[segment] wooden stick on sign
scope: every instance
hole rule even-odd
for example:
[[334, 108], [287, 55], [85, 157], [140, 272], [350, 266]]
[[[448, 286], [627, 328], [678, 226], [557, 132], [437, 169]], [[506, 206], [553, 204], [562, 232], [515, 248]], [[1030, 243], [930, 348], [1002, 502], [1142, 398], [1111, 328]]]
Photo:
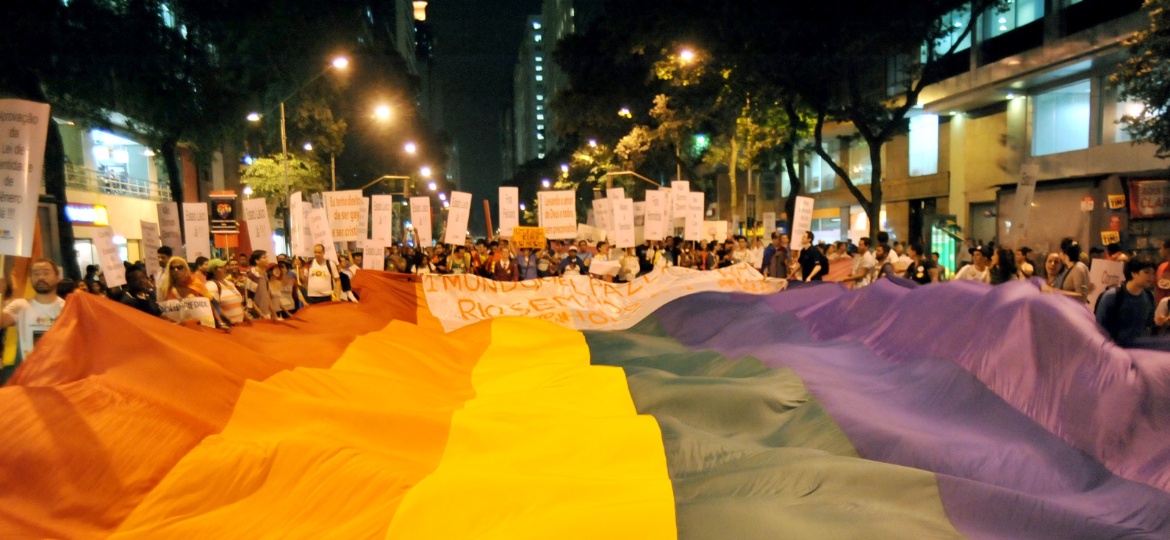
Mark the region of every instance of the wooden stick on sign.
[[486, 198], [483, 202], [485, 210], [485, 217], [487, 229], [487, 240], [488, 242], [492, 241], [493, 237], [493, 228], [491, 216], [490, 203]]

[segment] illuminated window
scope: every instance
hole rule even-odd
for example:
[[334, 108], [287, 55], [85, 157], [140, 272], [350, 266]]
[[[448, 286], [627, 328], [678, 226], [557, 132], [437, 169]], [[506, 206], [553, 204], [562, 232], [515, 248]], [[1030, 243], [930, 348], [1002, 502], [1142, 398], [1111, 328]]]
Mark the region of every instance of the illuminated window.
[[939, 149], [938, 132], [938, 115], [926, 114], [911, 118], [909, 124], [909, 176], [918, 176], [934, 174], [938, 172], [938, 155]]
[[536, 65], [535, 70], [535, 71], [539, 72], [543, 70], [543, 68], [541, 65]]
[[537, 62], [541, 62], [542, 60], [542, 56], [538, 55], [535, 57], [535, 61]]
[[[949, 13], [942, 18], [945, 27], [950, 29], [949, 33], [936, 42], [934, 50], [936, 55], [946, 54], [953, 45], [955, 53], [971, 48], [971, 32], [964, 34], [964, 31], [971, 22], [971, 18], [969, 5], [965, 5]], [[925, 45], [921, 53], [924, 60], [926, 56]], [[960, 34], [964, 37], [959, 40]]]
[[542, 40], [542, 35], [540, 34], [534, 34], [533, 38], [535, 42], [541, 42]]
[[538, 101], [542, 101], [544, 100], [544, 96], [541, 94], [537, 94], [536, 96], [536, 100]]
[[533, 29], [537, 29], [537, 30], [541, 29], [541, 25], [539, 22], [533, 21], [532, 25], [533, 27]]
[[872, 163], [870, 158], [869, 147], [866, 141], [859, 139], [850, 143], [849, 152], [849, 177], [858, 185], [869, 184], [872, 176]]
[[542, 114], [537, 114], [536, 117], [537, 120], [544, 120], [545, 118], [546, 117]]
[[543, 76], [541, 75], [536, 75], [535, 78], [536, 81], [543, 81]]
[[992, 9], [985, 13], [981, 26], [984, 39], [988, 39], [998, 36], [1044, 17], [1044, 0], [1012, 0], [1004, 11]]
[[1033, 117], [1032, 154], [1037, 156], [1088, 148], [1089, 140], [1091, 105], [1091, 88], [1088, 79], [1079, 82], [1038, 94], [1033, 99]]

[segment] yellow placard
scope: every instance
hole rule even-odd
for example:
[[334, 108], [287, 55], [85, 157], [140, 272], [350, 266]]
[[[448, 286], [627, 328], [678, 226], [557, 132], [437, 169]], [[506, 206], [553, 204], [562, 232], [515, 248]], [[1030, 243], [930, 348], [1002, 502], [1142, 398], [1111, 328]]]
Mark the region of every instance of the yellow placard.
[[1101, 231], [1101, 237], [1103, 245], [1109, 245], [1115, 243], [1120, 243], [1120, 233], [1116, 231]]
[[1110, 209], [1113, 210], [1121, 209], [1125, 208], [1125, 194], [1112, 195], [1108, 195], [1108, 204]]
[[536, 249], [543, 249], [546, 245], [545, 232], [542, 227], [514, 227], [511, 242], [512, 246], [517, 249], [527, 248]]

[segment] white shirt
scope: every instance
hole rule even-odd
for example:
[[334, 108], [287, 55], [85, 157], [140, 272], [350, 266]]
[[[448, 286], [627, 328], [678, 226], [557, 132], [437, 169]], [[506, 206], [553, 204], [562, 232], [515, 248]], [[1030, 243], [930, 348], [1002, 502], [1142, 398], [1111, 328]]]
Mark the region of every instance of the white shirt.
[[59, 316], [65, 304], [64, 299], [56, 298], [52, 303], [44, 304], [35, 300], [15, 299], [3, 310], [15, 319], [18, 332], [18, 339], [22, 358], [26, 358], [32, 351], [35, 343], [51, 326]]
[[319, 264], [314, 257], [311, 262], [306, 283], [307, 289], [307, 295], [310, 297], [317, 297], [332, 296], [333, 292], [333, 280], [338, 278], [335, 268], [326, 260], [324, 264]]
[[856, 275], [864, 269], [864, 276], [854, 281], [854, 288], [858, 288], [870, 284], [872, 280], [873, 271], [876, 265], [876, 259], [872, 253], [868, 251], [862, 255], [858, 255], [853, 258], [853, 263], [851, 275]]
[[990, 266], [986, 267], [983, 271], [979, 271], [974, 264], [969, 264], [961, 269], [954, 277], [955, 280], [968, 280], [981, 281], [985, 283], [990, 283]]

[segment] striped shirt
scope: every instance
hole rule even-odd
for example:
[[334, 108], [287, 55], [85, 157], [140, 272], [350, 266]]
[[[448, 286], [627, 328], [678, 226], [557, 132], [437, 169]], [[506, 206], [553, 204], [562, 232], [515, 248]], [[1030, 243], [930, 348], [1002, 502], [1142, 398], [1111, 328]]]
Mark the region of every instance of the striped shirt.
[[211, 294], [219, 303], [221, 311], [231, 324], [243, 322], [245, 313], [244, 306], [244, 298], [235, 287], [229, 282], [223, 282], [223, 287], [218, 281], [211, 281], [207, 283], [208, 290]]

